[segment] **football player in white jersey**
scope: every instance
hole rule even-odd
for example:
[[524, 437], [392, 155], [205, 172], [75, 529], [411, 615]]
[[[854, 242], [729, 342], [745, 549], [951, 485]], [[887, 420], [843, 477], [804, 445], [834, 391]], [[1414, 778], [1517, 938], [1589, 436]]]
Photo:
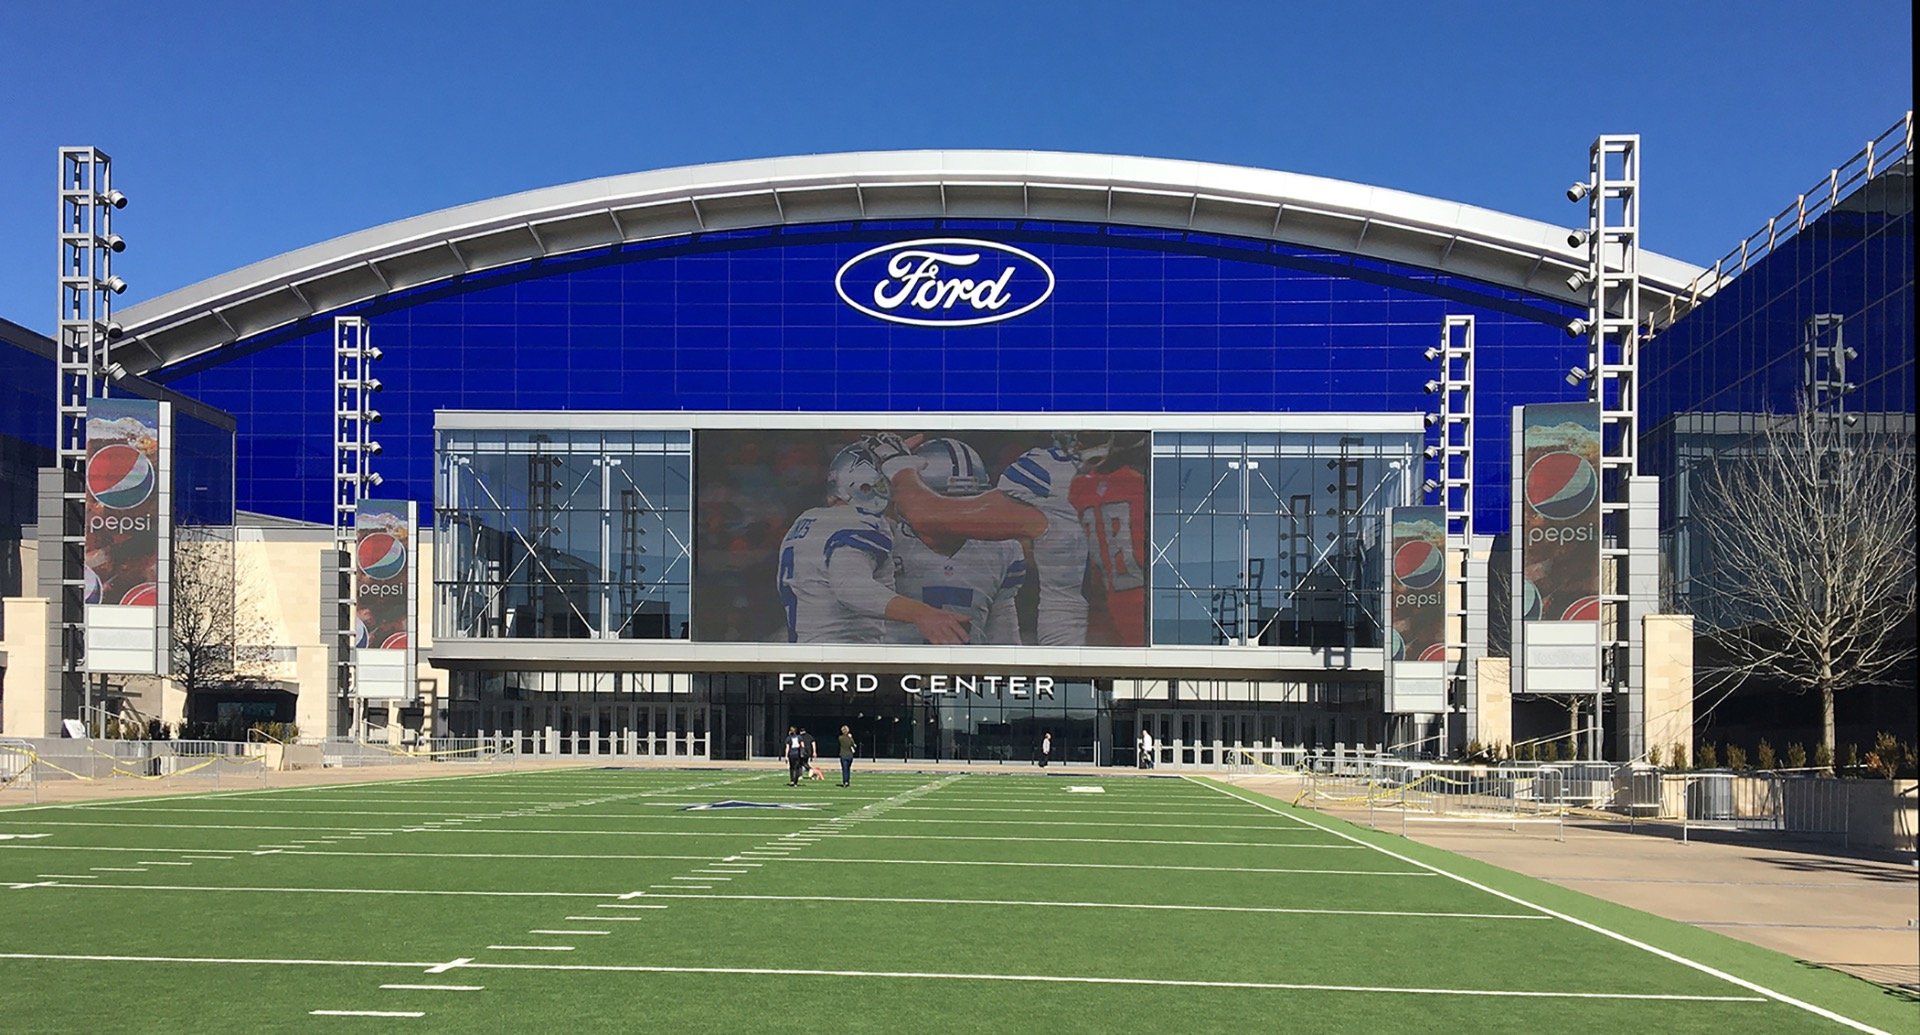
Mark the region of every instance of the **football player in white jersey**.
[[1039, 584], [1037, 636], [1040, 645], [1086, 645], [1088, 607], [1084, 586], [1090, 556], [1086, 533], [1067, 496], [1078, 467], [1076, 456], [1059, 446], [1032, 449], [1007, 466], [994, 489], [969, 498], [946, 497], [925, 485], [920, 473], [923, 462], [896, 433], [876, 433], [865, 438], [867, 448], [889, 482], [897, 513], [924, 536], [984, 540], [1017, 540], [1024, 543]]
[[[898, 564], [896, 588], [901, 595], [968, 617], [972, 643], [1018, 644], [1019, 634], [1016, 597], [1028, 571], [1022, 546], [1014, 540], [961, 539], [937, 535], [922, 536], [907, 522], [900, 523], [893, 543]], [[961, 440], [937, 437], [920, 444], [913, 452], [922, 460], [919, 483], [947, 498], [971, 498], [987, 488], [987, 468], [977, 452]], [[926, 642], [915, 628], [896, 624], [893, 628], [901, 642]]]
[[888, 504], [887, 484], [860, 446], [847, 446], [835, 456], [828, 470], [829, 502], [801, 513], [783, 539], [778, 554], [777, 589], [785, 611], [788, 642], [822, 643], [885, 643], [887, 621], [912, 626], [928, 644], [968, 643], [968, 617], [896, 594], [892, 530], [884, 514]]

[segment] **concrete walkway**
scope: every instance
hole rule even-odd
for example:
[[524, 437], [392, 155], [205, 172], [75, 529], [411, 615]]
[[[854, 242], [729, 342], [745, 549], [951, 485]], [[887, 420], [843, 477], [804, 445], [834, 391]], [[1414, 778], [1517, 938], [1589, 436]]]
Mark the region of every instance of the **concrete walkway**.
[[[1544, 825], [1512, 829], [1496, 824], [1412, 824], [1406, 828], [1410, 839], [1646, 912], [1688, 923], [1883, 984], [1920, 990], [1920, 873], [1910, 857], [1848, 855], [1824, 844], [1761, 840], [1736, 834], [1716, 834], [1680, 842], [1677, 829], [1642, 826], [1636, 831], [1602, 822], [1569, 821], [1564, 828]], [[1287, 801], [1299, 792], [1298, 780], [1228, 777], [1229, 782]], [[1397, 813], [1377, 812], [1377, 828], [1397, 834], [1401, 829]], [[1325, 811], [1365, 826], [1369, 816], [1363, 809]]]

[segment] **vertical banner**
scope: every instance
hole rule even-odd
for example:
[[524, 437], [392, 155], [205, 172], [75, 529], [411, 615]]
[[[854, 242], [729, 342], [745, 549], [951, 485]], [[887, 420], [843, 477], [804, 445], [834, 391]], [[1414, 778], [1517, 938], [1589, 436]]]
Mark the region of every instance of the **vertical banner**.
[[1596, 403], [1567, 403], [1524, 406], [1523, 504], [1520, 508], [1523, 582], [1523, 620], [1570, 621], [1597, 621], [1599, 616], [1600, 414]]
[[410, 698], [413, 694], [416, 662], [415, 633], [415, 570], [413, 546], [416, 540], [416, 505], [410, 501], [362, 500], [356, 505], [353, 595], [354, 690], [357, 696], [370, 699]]
[[1391, 604], [1391, 655], [1394, 660], [1421, 661], [1444, 661], [1446, 636], [1444, 596], [1445, 552], [1445, 511], [1440, 506], [1394, 507], [1389, 515], [1391, 562], [1388, 575]]
[[171, 407], [164, 403], [139, 399], [95, 399], [88, 402], [84, 566], [86, 617], [87, 669], [95, 673], [162, 674], [166, 669], [171, 538]]
[[1520, 409], [1516, 447], [1514, 526], [1517, 551], [1514, 603], [1518, 635], [1516, 690], [1552, 693], [1593, 693], [1599, 679], [1601, 426], [1598, 402], [1526, 405]]
[[1386, 665], [1386, 711], [1396, 713], [1437, 712], [1445, 710], [1446, 612], [1446, 518], [1443, 506], [1403, 506], [1387, 510], [1386, 619], [1389, 635]]

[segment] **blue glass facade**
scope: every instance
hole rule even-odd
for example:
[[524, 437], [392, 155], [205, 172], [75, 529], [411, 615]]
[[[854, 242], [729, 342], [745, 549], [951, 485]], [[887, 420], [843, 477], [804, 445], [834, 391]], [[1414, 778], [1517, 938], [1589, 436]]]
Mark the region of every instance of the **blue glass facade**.
[[[1479, 531], [1505, 531], [1507, 415], [1511, 404], [1574, 398], [1562, 375], [1585, 351], [1560, 330], [1573, 312], [1545, 299], [1391, 263], [1276, 244], [1113, 226], [950, 220], [826, 225], [702, 235], [529, 264], [388, 297], [353, 311], [368, 317], [385, 358], [379, 362], [383, 493], [431, 501], [435, 409], [600, 410], [1319, 412], [1425, 411], [1434, 405], [1421, 387], [1434, 371], [1421, 352], [1437, 340], [1443, 315], [1476, 315], [1481, 399]], [[331, 313], [170, 371], [169, 386], [237, 414], [240, 508], [317, 521], [330, 520]], [[877, 244], [929, 236], [961, 236], [1010, 243], [1045, 260], [1059, 279], [1053, 298], [1033, 312], [1003, 323], [954, 329], [901, 326], [863, 315], [840, 300], [833, 285], [840, 264]]]

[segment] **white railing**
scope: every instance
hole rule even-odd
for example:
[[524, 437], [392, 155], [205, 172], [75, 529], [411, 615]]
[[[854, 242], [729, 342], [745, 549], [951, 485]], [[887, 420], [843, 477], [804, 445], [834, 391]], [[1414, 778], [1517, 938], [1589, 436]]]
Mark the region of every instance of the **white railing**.
[[1780, 243], [1804, 229], [1807, 224], [1835, 208], [1856, 189], [1892, 167], [1911, 160], [1913, 137], [1913, 114], [1910, 110], [1903, 118], [1837, 166], [1828, 175], [1743, 240], [1683, 289], [1656, 315], [1653, 322], [1656, 329], [1669, 327], [1726, 283], [1765, 257]]
[[99, 782], [123, 780], [156, 781], [203, 780], [214, 786], [240, 778], [264, 786], [267, 765], [258, 745], [220, 741], [170, 741], [45, 738], [0, 738], [0, 793], [19, 788], [38, 801], [40, 785], [66, 781]]

